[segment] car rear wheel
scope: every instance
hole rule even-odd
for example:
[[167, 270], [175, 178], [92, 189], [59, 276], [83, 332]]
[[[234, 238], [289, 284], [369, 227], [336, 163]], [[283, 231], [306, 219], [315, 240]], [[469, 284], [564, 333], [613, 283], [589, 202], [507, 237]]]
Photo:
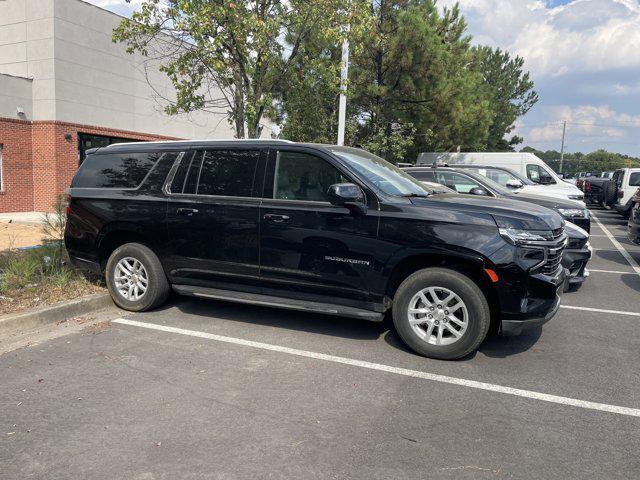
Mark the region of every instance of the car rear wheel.
[[167, 299], [170, 290], [168, 282], [158, 258], [153, 251], [144, 245], [137, 243], [127, 243], [114, 250], [108, 260], [106, 267], [106, 283], [114, 303], [125, 310], [134, 311], [143, 311], [155, 308], [160, 305]]
[[396, 293], [393, 305], [393, 318], [395, 327], [402, 340], [415, 352], [428, 357], [443, 359], [457, 359], [463, 357], [476, 350], [485, 338], [489, 330], [490, 322], [490, 310], [485, 296], [473, 280], [457, 271], [443, 268], [427, 268], [411, 275], [401, 284]]

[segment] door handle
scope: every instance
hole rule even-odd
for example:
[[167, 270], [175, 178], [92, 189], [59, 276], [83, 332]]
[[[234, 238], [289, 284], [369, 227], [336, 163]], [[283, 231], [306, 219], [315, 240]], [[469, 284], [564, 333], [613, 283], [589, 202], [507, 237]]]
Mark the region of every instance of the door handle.
[[291, 219], [290, 218], [290, 217], [286, 215], [274, 214], [266, 214], [262, 217], [266, 220], [269, 221], [276, 223], [282, 223], [286, 222]]
[[196, 213], [198, 213], [198, 211], [197, 209], [189, 208], [178, 208], [177, 211], [178, 214], [184, 215], [191, 216]]

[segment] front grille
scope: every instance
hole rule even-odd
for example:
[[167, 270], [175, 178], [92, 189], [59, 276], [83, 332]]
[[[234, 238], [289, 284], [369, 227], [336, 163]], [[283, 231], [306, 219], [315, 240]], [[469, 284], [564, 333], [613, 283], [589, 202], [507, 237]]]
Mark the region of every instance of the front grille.
[[547, 250], [547, 257], [545, 263], [540, 268], [540, 272], [546, 275], [554, 275], [561, 267], [562, 255], [567, 242], [567, 237], [562, 228], [552, 231], [553, 241], [554, 243], [549, 246]]

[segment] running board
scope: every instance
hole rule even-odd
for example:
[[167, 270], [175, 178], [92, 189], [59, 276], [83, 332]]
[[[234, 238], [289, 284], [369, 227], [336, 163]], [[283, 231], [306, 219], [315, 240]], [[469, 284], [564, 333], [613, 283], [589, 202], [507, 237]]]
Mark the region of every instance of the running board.
[[377, 322], [381, 322], [384, 317], [383, 313], [341, 305], [327, 303], [315, 302], [266, 295], [187, 285], [172, 285], [173, 290], [180, 294], [190, 296], [228, 301], [233, 302], [293, 310], [310, 312], [361, 319]]

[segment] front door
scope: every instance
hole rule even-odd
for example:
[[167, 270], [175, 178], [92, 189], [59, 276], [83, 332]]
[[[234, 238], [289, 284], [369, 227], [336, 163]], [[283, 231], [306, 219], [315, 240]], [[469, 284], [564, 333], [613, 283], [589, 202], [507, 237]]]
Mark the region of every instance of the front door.
[[345, 207], [330, 205], [326, 193], [331, 184], [355, 182], [328, 158], [298, 150], [283, 148], [271, 151], [266, 173], [263, 200], [260, 212], [261, 231], [260, 240], [261, 251], [260, 274], [265, 293], [303, 299], [353, 305], [370, 301], [369, 279], [373, 272], [376, 246], [377, 225], [379, 218], [376, 198], [370, 194], [368, 212], [354, 212]]
[[258, 241], [260, 192], [264, 170], [261, 149], [221, 149], [191, 152], [184, 156], [171, 181], [167, 217], [170, 251], [167, 263], [167, 272], [172, 283], [251, 291], [258, 285], [259, 261], [259, 248]]

